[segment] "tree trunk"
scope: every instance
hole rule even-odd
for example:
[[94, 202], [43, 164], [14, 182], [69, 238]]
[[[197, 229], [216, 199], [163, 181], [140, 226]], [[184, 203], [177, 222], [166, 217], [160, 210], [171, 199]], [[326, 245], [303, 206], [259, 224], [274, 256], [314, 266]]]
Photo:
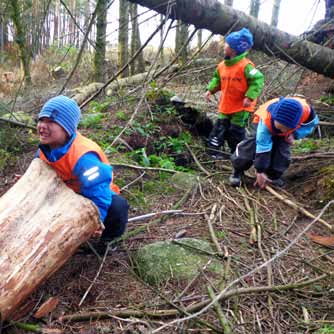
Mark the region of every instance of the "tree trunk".
[[200, 50], [202, 46], [202, 30], [200, 29], [197, 33], [197, 49]]
[[[135, 54], [137, 50], [141, 48], [141, 43], [139, 27], [138, 22], [138, 13], [137, 4], [132, 3], [131, 5], [130, 3], [130, 8], [131, 28], [132, 33], [131, 34], [131, 47], [130, 49], [131, 53], [131, 58]], [[134, 61], [130, 67], [130, 71], [131, 75], [133, 75], [137, 73], [140, 73], [145, 71], [145, 67], [143, 53], [142, 51], [138, 56], [138, 58]]]
[[175, 52], [177, 54], [183, 46], [183, 48], [179, 58], [179, 64], [185, 64], [187, 59], [188, 53], [188, 46], [184, 46], [184, 45], [187, 41], [188, 37], [188, 31], [189, 25], [182, 22], [183, 21], [178, 21], [178, 26], [176, 31], [176, 35]]
[[82, 243], [88, 240], [92, 233], [100, 227], [98, 210], [91, 201], [75, 193], [58, 178], [54, 170], [39, 159], [34, 159], [26, 172], [18, 182], [4, 195], [0, 199], [0, 245], [1, 249], [0, 266], [0, 311], [2, 320], [9, 319], [20, 304], [42, 283], [62, 266]]
[[334, 0], [325, 0], [326, 9], [325, 16], [325, 21], [330, 20], [334, 18]]
[[272, 11], [271, 26], [276, 27], [277, 27], [278, 23], [279, 15], [281, 0], [274, 0], [273, 8]]
[[56, 44], [59, 48], [59, 40], [58, 42], [59, 34], [59, 27], [60, 9], [60, 2], [58, 1], [56, 1], [54, 11], [54, 30], [53, 39], [53, 43], [58, 43]]
[[260, 0], [251, 0], [250, 7], [250, 15], [256, 18], [258, 18], [259, 11], [260, 7]]
[[30, 60], [29, 48], [27, 47], [25, 30], [22, 24], [23, 21], [21, 17], [19, 4], [18, 0], [10, 0], [10, 7], [11, 5], [10, 15], [13, 22], [15, 33], [15, 41], [18, 47], [18, 53], [20, 61], [20, 67], [21, 71], [22, 79], [25, 85], [31, 85], [31, 78], [29, 66]]
[[106, 38], [107, 16], [107, 10], [108, 0], [98, 0], [97, 4], [96, 15], [96, 47], [94, 59], [94, 73], [95, 81], [102, 82], [104, 81], [103, 75], [105, 59], [106, 49]]
[[[128, 34], [129, 12], [129, 4], [127, 0], [120, 0], [119, 3], [119, 25], [118, 48], [118, 67], [121, 68], [126, 64], [128, 63], [129, 54], [128, 45]], [[129, 68], [125, 69], [121, 75], [121, 77], [126, 77], [130, 74], [128, 69]]]
[[[246, 27], [251, 30], [254, 36], [254, 48], [261, 50], [270, 55], [274, 55], [289, 62], [296, 62], [305, 67], [316, 72], [332, 78], [334, 77], [334, 51], [330, 49], [288, 34], [241, 12], [220, 3], [216, 0], [176, 0], [174, 10], [172, 10], [170, 18], [183, 20], [185, 23], [193, 24], [199, 29], [207, 29], [216, 34], [226, 34], [232, 26], [234, 31]], [[165, 15], [168, 4], [163, 0], [130, 0], [130, 1], [155, 10]]]
[[[165, 58], [164, 45], [163, 41], [164, 41], [164, 28], [160, 29], [160, 41], [159, 45], [161, 46], [160, 57], [160, 62], [163, 67], [165, 63]], [[165, 18], [163, 14], [160, 14], [160, 23], [164, 21]]]

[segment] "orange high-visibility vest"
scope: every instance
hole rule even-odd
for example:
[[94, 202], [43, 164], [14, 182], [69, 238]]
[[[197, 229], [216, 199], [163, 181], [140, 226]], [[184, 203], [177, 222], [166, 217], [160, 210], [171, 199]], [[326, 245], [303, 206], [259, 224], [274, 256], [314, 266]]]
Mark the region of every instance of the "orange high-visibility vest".
[[[268, 107], [273, 103], [279, 101], [279, 97], [274, 99], [270, 100], [260, 106], [254, 115], [253, 123], [258, 123], [261, 118], [271, 133], [273, 133], [272, 124], [271, 120], [272, 116], [270, 112], [268, 111]], [[311, 111], [309, 105], [305, 99], [298, 97], [292, 97], [290, 98], [296, 100], [302, 105], [303, 109], [303, 112], [300, 120], [298, 125], [295, 128], [283, 133], [276, 134], [276, 135], [281, 136], [287, 136], [292, 133], [301, 126], [301, 124], [306, 122], [309, 117]]]
[[244, 107], [243, 102], [246, 93], [248, 89], [248, 83], [245, 74], [245, 69], [248, 64], [254, 65], [249, 59], [243, 58], [238, 62], [228, 67], [223, 60], [218, 66], [218, 72], [220, 77], [221, 93], [220, 101], [219, 106], [219, 112], [226, 114], [230, 114], [245, 110], [253, 113], [256, 103], [257, 99], [253, 100], [250, 107]]
[[[74, 191], [80, 194], [80, 183], [78, 178], [73, 174], [73, 170], [76, 164], [81, 157], [85, 154], [89, 152], [96, 153], [102, 162], [106, 164], [110, 164], [108, 159], [100, 147], [94, 142], [77, 132], [74, 140], [67, 153], [58, 160], [54, 162], [50, 162], [46, 157], [40, 149], [40, 159], [44, 161], [49, 165], [56, 171], [58, 176], [64, 181], [64, 183]], [[112, 182], [110, 184], [110, 189], [118, 194], [120, 193], [119, 187]]]

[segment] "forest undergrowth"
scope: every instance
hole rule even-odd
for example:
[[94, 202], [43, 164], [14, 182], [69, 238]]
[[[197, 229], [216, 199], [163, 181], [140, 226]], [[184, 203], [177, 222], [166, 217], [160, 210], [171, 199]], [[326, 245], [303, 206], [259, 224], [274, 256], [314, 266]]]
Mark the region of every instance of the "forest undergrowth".
[[[326, 224], [333, 225], [333, 205], [321, 211], [334, 197], [334, 153], [330, 127], [322, 128], [322, 134], [295, 144], [293, 151], [293, 160], [286, 177], [286, 188], [261, 190], [254, 187], [254, 171], [250, 170], [244, 188], [231, 188], [228, 183], [231, 166], [228, 158], [213, 161], [206, 153], [204, 138], [199, 127], [185, 122], [185, 115], [180, 113], [169, 100], [175, 94], [184, 97], [194, 109], [205, 84], [203, 77], [210, 77], [211, 70], [205, 75], [201, 71], [190, 87], [181, 75], [161, 89], [158, 82], [152, 82], [147, 88], [128, 95], [129, 90], [119, 90], [110, 97], [101, 97], [84, 108], [79, 130], [100, 144], [110, 159], [115, 171], [115, 180], [130, 203], [130, 217], [167, 210], [182, 210], [168, 215], [159, 214], [152, 218], [129, 223], [127, 232], [118, 248], [105, 258], [84, 254], [79, 251], [55, 274], [51, 277], [31, 296], [17, 313], [13, 322], [3, 324], [0, 332], [7, 333], [39, 332], [48, 333], [249, 333], [334, 333], [334, 319], [333, 248], [324, 247], [312, 241], [312, 236], [333, 236]], [[157, 286], [148, 285], [138, 274], [134, 254], [144, 245], [158, 241], [170, 240], [183, 241], [181, 236], [208, 240], [216, 251], [210, 255], [224, 265], [224, 275], [211, 274], [204, 265], [190, 282], [172, 278]], [[14, 184], [14, 174], [23, 174], [33, 158], [38, 141], [33, 129], [18, 128], [11, 124], [1, 123], [0, 174], [0, 195]], [[24, 97], [19, 100], [17, 108], [36, 116], [42, 103], [55, 91], [39, 89], [39, 97], [26, 104]], [[321, 101], [322, 91], [318, 83], [311, 96], [326, 121], [331, 121], [330, 101]], [[34, 317], [36, 310], [51, 297], [57, 300], [56, 305], [48, 315], [39, 320]], [[313, 81], [305, 83], [305, 76], [299, 83], [298, 93], [309, 92]], [[215, 112], [215, 105], [198, 104], [202, 112]], [[315, 216], [321, 213], [322, 222], [316, 221], [307, 214]], [[272, 97], [270, 89], [264, 92], [265, 98]]]

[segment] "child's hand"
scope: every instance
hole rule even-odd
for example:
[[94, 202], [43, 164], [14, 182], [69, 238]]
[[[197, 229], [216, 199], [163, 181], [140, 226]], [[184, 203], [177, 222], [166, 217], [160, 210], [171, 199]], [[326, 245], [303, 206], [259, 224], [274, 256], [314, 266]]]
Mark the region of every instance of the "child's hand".
[[252, 100], [250, 98], [246, 97], [245, 97], [243, 101], [243, 106], [246, 107], [250, 107], [252, 102]]
[[205, 95], [205, 97], [208, 103], [209, 102], [210, 102], [211, 97], [212, 93], [208, 90]]
[[294, 138], [293, 134], [291, 134], [285, 137], [285, 141], [290, 145], [292, 145], [294, 141]]
[[256, 180], [254, 184], [254, 186], [258, 185], [261, 189], [264, 189], [267, 184], [272, 182], [272, 180], [268, 178], [266, 174], [264, 173], [256, 173]]

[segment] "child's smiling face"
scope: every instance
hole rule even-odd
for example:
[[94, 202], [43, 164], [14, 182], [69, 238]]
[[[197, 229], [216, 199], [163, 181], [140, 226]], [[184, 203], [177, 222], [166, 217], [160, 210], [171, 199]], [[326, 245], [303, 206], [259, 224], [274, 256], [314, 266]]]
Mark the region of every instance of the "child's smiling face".
[[66, 131], [57, 123], [46, 117], [41, 117], [43, 118], [40, 118], [37, 125], [37, 129], [39, 137], [40, 143], [44, 145], [48, 145], [51, 149], [60, 147], [64, 145], [67, 141], [68, 139], [68, 135]]

